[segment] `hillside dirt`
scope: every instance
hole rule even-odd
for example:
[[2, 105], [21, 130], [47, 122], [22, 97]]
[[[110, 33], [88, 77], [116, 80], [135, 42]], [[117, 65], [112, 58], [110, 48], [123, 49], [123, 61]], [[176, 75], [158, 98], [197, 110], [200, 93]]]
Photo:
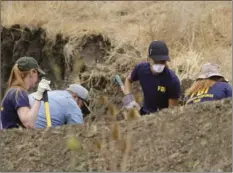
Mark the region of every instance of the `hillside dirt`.
[[[53, 89], [64, 88], [71, 83], [71, 79], [69, 79], [69, 76], [78, 76], [81, 72], [88, 71], [87, 65], [94, 65], [98, 62], [101, 62], [101, 58], [105, 56], [106, 52], [109, 48], [110, 44], [109, 42], [103, 40], [103, 36], [99, 35], [94, 35], [84, 36], [80, 39], [79, 48], [80, 58], [76, 57], [72, 60], [73, 52], [70, 53], [70, 55], [64, 52], [64, 45], [70, 46], [66, 43], [68, 43], [68, 38], [64, 38], [61, 34], [57, 34], [55, 40], [49, 40], [46, 36], [45, 30], [41, 28], [37, 28], [33, 30], [23, 26], [18, 25], [14, 25], [9, 28], [3, 27], [1, 34], [2, 41], [1, 62], [2, 66], [1, 71], [1, 90], [3, 94], [7, 86], [7, 81], [10, 75], [10, 71], [13, 65], [16, 60], [23, 56], [32, 56], [37, 60], [41, 67], [47, 73], [47, 78], [51, 80], [52, 84], [51, 85]], [[89, 76], [84, 76], [85, 81]], [[80, 59], [84, 61], [84, 63], [80, 62]]]
[[[33, 56], [50, 79], [52, 89], [64, 89], [71, 83], [80, 83], [89, 90], [91, 115], [85, 118], [85, 126], [71, 125], [48, 129], [26, 130], [22, 129], [0, 130], [0, 171], [44, 171], [78, 172], [96, 171], [165, 172], [200, 172], [204, 171], [217, 172], [232, 172], [232, 101], [228, 99], [220, 101], [189, 106], [183, 106], [182, 98], [185, 90], [191, 86], [195, 74], [204, 62], [214, 61], [220, 65], [227, 77], [231, 77], [230, 69], [231, 55], [231, 26], [229, 21], [232, 11], [225, 3], [222, 8], [224, 12], [216, 10], [217, 5], [213, 4], [207, 8], [201, 2], [200, 7], [184, 3], [180, 9], [171, 4], [147, 2], [146, 8], [142, 9], [140, 5], [128, 6], [124, 5], [116, 7], [109, 2], [98, 2], [91, 4], [66, 4], [40, 3], [36, 4], [28, 3], [3, 4], [6, 10], [12, 6], [12, 10], [3, 12], [6, 27], [3, 23], [1, 34], [1, 100], [6, 89], [11, 68], [17, 59], [23, 56]], [[128, 112], [122, 108], [123, 93], [113, 80], [113, 76], [118, 72], [123, 81], [136, 64], [146, 59], [147, 45], [150, 41], [163, 38], [171, 50], [172, 61], [169, 65], [177, 74], [181, 80], [182, 96], [180, 100], [180, 106], [172, 109], [167, 109], [155, 114], [138, 118], [136, 112]], [[132, 85], [137, 100], [141, 105], [143, 96], [139, 83], [137, 82]], [[20, 8], [21, 19], [12, 20], [5, 14], [12, 14], [13, 18], [18, 18], [13, 12]], [[35, 8], [40, 7], [40, 13], [33, 14]], [[24, 22], [11, 25], [13, 21], [20, 21], [25, 18]], [[67, 140], [75, 139], [68, 148]], [[44, 23], [40, 16], [48, 16]], [[196, 13], [192, 9], [200, 9]], [[204, 16], [203, 10], [208, 11]], [[33, 15], [35, 20], [30, 21]], [[179, 10], [185, 12], [179, 14]], [[178, 24], [178, 20], [184, 23]], [[165, 11], [164, 8], [172, 10]], [[152, 24], [148, 25], [152, 19]], [[88, 7], [89, 11], [84, 10]]]
[[[232, 172], [232, 101], [228, 99], [216, 102], [200, 104], [193, 106], [182, 107], [164, 110], [157, 114], [130, 121], [120, 121], [118, 125], [113, 121], [98, 121], [93, 125], [87, 124], [84, 128], [76, 125], [40, 130], [4, 130], [0, 132], [1, 141], [0, 146], [1, 155], [0, 160], [1, 171], [21, 171], [25, 172], [32, 171], [71, 171], [80, 171], [84, 172], [93, 171], [112, 171], [149, 172], [153, 171], [160, 172], [173, 172], [171, 171], [186, 172]], [[66, 140], [71, 136], [76, 137], [79, 143], [76, 151], [67, 148]]]
[[[62, 89], [74, 81], [81, 82], [83, 86], [87, 87], [89, 90], [93, 89], [101, 92], [106, 91], [108, 95], [112, 96], [112, 91], [120, 92], [113, 80], [114, 71], [109, 70], [113, 70], [109, 64], [104, 58], [108, 55], [108, 51], [112, 48], [110, 40], [106, 39], [101, 35], [85, 35], [77, 40], [75, 40], [76, 44], [74, 48], [72, 43], [68, 43], [69, 37], [64, 38], [61, 34], [57, 34], [56, 39], [53, 41], [46, 37], [46, 32], [43, 28], [38, 28], [31, 30], [27, 27], [17, 24], [7, 28], [3, 27], [1, 34], [2, 43], [1, 56], [1, 93], [5, 92], [7, 85], [7, 81], [9, 78], [11, 69], [16, 60], [23, 56], [31, 56], [36, 59], [41, 67], [46, 73], [46, 77], [51, 80], [51, 85], [52, 89]], [[182, 93], [191, 85], [192, 81], [191, 79], [185, 79], [182, 81]], [[125, 71], [129, 68], [129, 64], [125, 65], [123, 70], [117, 66], [115, 67], [118, 73], [122, 72], [122, 81], [124, 81]], [[140, 90], [139, 85], [135, 85], [136, 91]], [[124, 49], [120, 48], [118, 52], [124, 53]], [[110, 67], [105, 69], [108, 64]], [[78, 56], [77, 52], [78, 49]]]

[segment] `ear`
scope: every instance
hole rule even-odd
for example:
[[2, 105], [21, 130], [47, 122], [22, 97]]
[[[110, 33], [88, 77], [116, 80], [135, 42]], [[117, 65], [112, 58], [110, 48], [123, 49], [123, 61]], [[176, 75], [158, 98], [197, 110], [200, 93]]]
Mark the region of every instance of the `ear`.
[[73, 93], [72, 95], [76, 102], [77, 100], [78, 102], [78, 96], [77, 95]]
[[154, 62], [151, 58], [147, 58], [149, 63], [150, 63], [151, 66], [152, 64], [153, 66]]
[[32, 69], [30, 73], [31, 76], [37, 73], [38, 72], [34, 69]]
[[72, 94], [73, 98], [77, 98], [77, 95], [73, 93]]

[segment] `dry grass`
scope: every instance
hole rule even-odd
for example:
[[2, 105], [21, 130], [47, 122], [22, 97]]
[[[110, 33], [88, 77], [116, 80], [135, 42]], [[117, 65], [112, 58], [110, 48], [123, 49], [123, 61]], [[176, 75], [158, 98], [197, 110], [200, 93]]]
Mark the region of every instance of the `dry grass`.
[[[56, 33], [61, 33], [71, 38], [79, 38], [86, 34], [97, 34], [101, 33], [104, 37], [109, 39], [115, 48], [110, 51], [106, 61], [110, 63], [115, 62], [115, 66], [110, 69], [111, 73], [107, 74], [110, 76], [114, 73], [113, 69], [117, 69], [122, 72], [123, 78], [136, 63], [146, 58], [149, 41], [161, 39], [166, 41], [170, 48], [170, 53], [172, 58], [171, 67], [178, 71], [177, 65], [184, 67], [183, 72], [178, 75], [182, 78], [189, 77], [194, 77], [202, 63], [207, 61], [211, 61], [219, 63], [228, 78], [231, 79], [231, 73], [228, 71], [232, 69], [230, 61], [231, 57], [232, 20], [231, 17], [232, 9], [231, 2], [194, 2], [136, 2], [112, 2], [108, 1], [94, 2], [68, 2], [56, 1], [52, 2], [48, 1], [42, 2], [37, 1], [17, 2], [10, 1], [8, 2], [1, 2], [2, 8], [1, 13], [3, 26], [8, 26], [18, 23], [32, 28], [36, 26], [40, 26], [46, 29], [49, 38], [54, 40]], [[117, 51], [119, 47], [125, 49], [125, 53], [120, 55]]]
[[[108, 50], [108, 54], [105, 58], [105, 63], [96, 65], [88, 74], [84, 73], [83, 76], [87, 75], [87, 81], [96, 85], [101, 85], [100, 76], [112, 78], [115, 72], [120, 72], [122, 79], [126, 76], [135, 64], [143, 60], [147, 57], [147, 48], [149, 43], [153, 40], [165, 40], [170, 48], [170, 53], [172, 60], [169, 65], [174, 69], [179, 76], [181, 80], [187, 78], [194, 78], [198, 72], [201, 64], [208, 62], [214, 62], [219, 64], [227, 78], [231, 80], [232, 69], [231, 65], [232, 57], [231, 49], [232, 27], [232, 22], [231, 15], [232, 11], [231, 2], [190, 2], [179, 1], [169, 2], [135, 2], [119, 1], [115, 2], [105, 1], [88, 2], [82, 1], [65, 2], [59, 1], [45, 1], [41, 2], [37, 1], [10, 1], [1, 3], [2, 26], [8, 27], [14, 24], [18, 24], [25, 25], [32, 29], [38, 26], [42, 27], [46, 29], [48, 38], [54, 40], [57, 33], [62, 33], [64, 37], [68, 36], [70, 39], [63, 52], [66, 58], [66, 64], [72, 64], [72, 59], [79, 57], [75, 50], [81, 44], [80, 41], [85, 35], [100, 34], [113, 45], [112, 49]], [[170, 159], [166, 165], [153, 151], [159, 152], [157, 147], [158, 143], [162, 148], [166, 146], [161, 155], [168, 156], [171, 147], [166, 140], [175, 139], [179, 145], [180, 138], [174, 138], [180, 134], [167, 129], [174, 129], [181, 133], [174, 123], [174, 121], [170, 124], [173, 128], [166, 127], [168, 123], [166, 117], [162, 116], [158, 118], [158, 123], [152, 121], [152, 125], [148, 126], [147, 118], [140, 119], [137, 111], [133, 109], [125, 114], [126, 121], [129, 132], [123, 131], [119, 124], [113, 121], [111, 127], [103, 126], [99, 125], [98, 128], [106, 128], [103, 133], [99, 133], [99, 138], [92, 143], [87, 143], [86, 148], [93, 149], [93, 145], [97, 150], [97, 156], [93, 155], [94, 152], [86, 153], [82, 153], [86, 157], [90, 158], [90, 155], [97, 157], [96, 161], [101, 162], [100, 158], [103, 159], [104, 168], [97, 168], [105, 171], [109, 165], [111, 170], [116, 170], [116, 156], [122, 156], [119, 170], [123, 171], [132, 170], [149, 170], [148, 166], [152, 166], [144, 160], [149, 160], [153, 163], [158, 163], [155, 168], [150, 167], [150, 171], [154, 170], [172, 170], [176, 168], [169, 167]], [[111, 120], [115, 118], [120, 110], [111, 102], [107, 96], [102, 96], [98, 101], [98, 105], [104, 107], [105, 105], [108, 109], [107, 113]], [[191, 168], [193, 163], [186, 168], [180, 167], [177, 159], [173, 159], [174, 165], [178, 165], [177, 170], [203, 170], [206, 166], [209, 170], [212, 165], [205, 164], [197, 168]], [[80, 159], [80, 153], [75, 153], [73, 160], [68, 156], [69, 160], [72, 160], [71, 167], [79, 170], [75, 164], [87, 163]], [[88, 130], [87, 136], [91, 136], [96, 133], [97, 123], [92, 123]], [[77, 149], [76, 141], [74, 139], [68, 142], [71, 148]], [[163, 134], [164, 129], [168, 130], [164, 134], [168, 138], [158, 141], [160, 133]], [[140, 126], [132, 130], [134, 120], [140, 120]], [[132, 145], [139, 146], [132, 156], [127, 155], [133, 150]], [[95, 168], [91, 162], [95, 160], [88, 159], [89, 169]], [[75, 70], [81, 69], [82, 63], [75, 63]], [[122, 151], [121, 155], [113, 154], [117, 147]], [[105, 135], [110, 132], [112, 140], [108, 141]], [[183, 124], [178, 121], [178, 125], [182, 126], [188, 124], [184, 118]], [[170, 118], [179, 115], [171, 111]], [[171, 154], [172, 158], [178, 157], [175, 152]], [[70, 170], [70, 167], [64, 165], [64, 170]], [[132, 143], [131, 136], [138, 139]], [[164, 124], [160, 124], [162, 117], [164, 117]], [[180, 110], [182, 117], [187, 115]], [[153, 129], [157, 133], [151, 133], [150, 129]], [[140, 94], [135, 99], [141, 100]], [[194, 117], [201, 114], [194, 112]], [[137, 158], [136, 163], [130, 161], [129, 156], [131, 161]], [[75, 82], [81, 80], [74, 77]], [[143, 145], [139, 142], [144, 138]], [[109, 151], [104, 153], [98, 153], [106, 150]], [[120, 142], [114, 145], [113, 141]], [[131, 168], [137, 165], [138, 169]], [[124, 53], [119, 53], [120, 48]], [[141, 127], [144, 121], [145, 127]], [[150, 136], [154, 135], [153, 141]], [[46, 159], [53, 159], [51, 156]], [[8, 171], [14, 168], [7, 168]], [[191, 139], [187, 139], [187, 144]], [[23, 169], [18, 166], [18, 170]], [[137, 137], [138, 133], [142, 135]], [[145, 165], [139, 165], [145, 162]], [[165, 111], [164, 115], [168, 116]], [[142, 130], [134, 130], [138, 128]], [[191, 125], [186, 128], [191, 128]], [[127, 169], [127, 164], [130, 165]], [[151, 143], [147, 144], [149, 140]]]

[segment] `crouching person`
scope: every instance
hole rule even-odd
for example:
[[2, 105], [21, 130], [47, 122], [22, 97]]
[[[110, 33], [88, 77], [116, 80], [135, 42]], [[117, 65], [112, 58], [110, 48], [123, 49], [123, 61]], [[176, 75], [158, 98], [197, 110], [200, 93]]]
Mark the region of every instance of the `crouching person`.
[[179, 79], [175, 73], [168, 67], [167, 62], [170, 61], [169, 51], [167, 46], [165, 42], [161, 41], [154, 41], [149, 45], [147, 62], [143, 62], [136, 65], [136, 66], [128, 77], [125, 81], [124, 91], [125, 97], [123, 98], [123, 102], [126, 108], [130, 108], [135, 107], [139, 109], [139, 105], [135, 101], [134, 96], [132, 92], [132, 82], [139, 81], [143, 91], [144, 97], [144, 102], [143, 106], [140, 110], [140, 114], [144, 115], [156, 112], [162, 109], [178, 105], [180, 94], [180, 83]]
[[[83, 116], [88, 114], [91, 112], [90, 111], [87, 105], [88, 105], [88, 92], [85, 88], [78, 84], [72, 84], [65, 90], [56, 90], [49, 92], [48, 93], [49, 106], [50, 110], [51, 122], [52, 127], [61, 126], [61, 125], [70, 124], [82, 124], [84, 123]], [[38, 118], [36, 122], [36, 128], [46, 128], [47, 126], [45, 109], [44, 104], [42, 104], [39, 111], [38, 116]], [[35, 103], [33, 97], [34, 93], [33, 93], [29, 95], [31, 105]]]
[[37, 91], [34, 95], [35, 102], [30, 106], [29, 101], [28, 94], [28, 90], [35, 87], [37, 83], [38, 79], [38, 75], [46, 75], [40, 68], [37, 62], [34, 58], [30, 57], [23, 57], [19, 58], [13, 67], [8, 82], [8, 88], [5, 94], [2, 102], [1, 113], [1, 120], [3, 129], [16, 128], [22, 127], [23, 128], [34, 128], [36, 123], [37, 117], [38, 112], [41, 105], [41, 101], [45, 90], [51, 90], [49, 85], [50, 81], [43, 79], [39, 83]]
[[217, 64], [208, 63], [203, 65], [199, 74], [196, 80], [188, 90], [186, 90], [185, 97], [186, 95], [185, 100], [186, 104], [191, 104], [203, 102], [210, 101], [218, 100], [230, 97], [232, 97], [232, 88], [228, 81], [221, 73], [219, 68]]

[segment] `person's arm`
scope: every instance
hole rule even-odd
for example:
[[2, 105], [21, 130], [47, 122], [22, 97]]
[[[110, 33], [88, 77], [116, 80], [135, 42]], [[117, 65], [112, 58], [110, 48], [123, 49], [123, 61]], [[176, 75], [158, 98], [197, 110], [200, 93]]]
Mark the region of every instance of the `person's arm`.
[[179, 102], [179, 99], [171, 99], [170, 97], [169, 102], [169, 107], [178, 106]]
[[37, 120], [37, 117], [39, 110], [41, 102], [36, 100], [35, 101], [32, 106], [31, 109], [28, 107], [19, 107], [17, 111], [17, 112], [19, 116], [20, 120], [25, 127], [28, 128], [34, 128], [36, 120]]
[[43, 79], [42, 79], [38, 86], [37, 92], [33, 93], [33, 95], [32, 95], [35, 100], [32, 106], [30, 106], [29, 98], [24, 90], [18, 94], [18, 99], [16, 100], [15, 109], [16, 109], [20, 120], [23, 125], [27, 128], [34, 128], [37, 118], [41, 103], [42, 97], [43, 99], [43, 94], [45, 90], [51, 90], [49, 85], [50, 83], [50, 81]]
[[125, 82], [124, 91], [124, 95], [126, 95], [132, 93], [132, 85], [133, 81], [131, 79], [130, 75], [126, 78]]
[[130, 75], [126, 78], [124, 88], [124, 95], [128, 95], [128, 94], [132, 93], [132, 84], [133, 82], [138, 80], [138, 75], [137, 70], [138, 72], [139, 65], [137, 65], [133, 70]]
[[168, 101], [168, 105], [169, 107], [178, 106], [179, 102], [180, 95], [181, 93], [181, 89], [180, 82], [178, 78], [179, 77], [175, 77], [171, 83], [168, 89], [168, 97], [169, 97]]
[[40, 102], [34, 103], [34, 104], [31, 109], [30, 107], [31, 107], [29, 102], [29, 98], [26, 92], [27, 91], [22, 90], [18, 90], [18, 92], [17, 90], [13, 99], [12, 97], [13, 101], [12, 99], [14, 105], [14, 109], [17, 110], [17, 114], [18, 114], [20, 120], [24, 127], [29, 128], [33, 128], [33, 121], [37, 116], [37, 110], [39, 106], [40, 108]]

